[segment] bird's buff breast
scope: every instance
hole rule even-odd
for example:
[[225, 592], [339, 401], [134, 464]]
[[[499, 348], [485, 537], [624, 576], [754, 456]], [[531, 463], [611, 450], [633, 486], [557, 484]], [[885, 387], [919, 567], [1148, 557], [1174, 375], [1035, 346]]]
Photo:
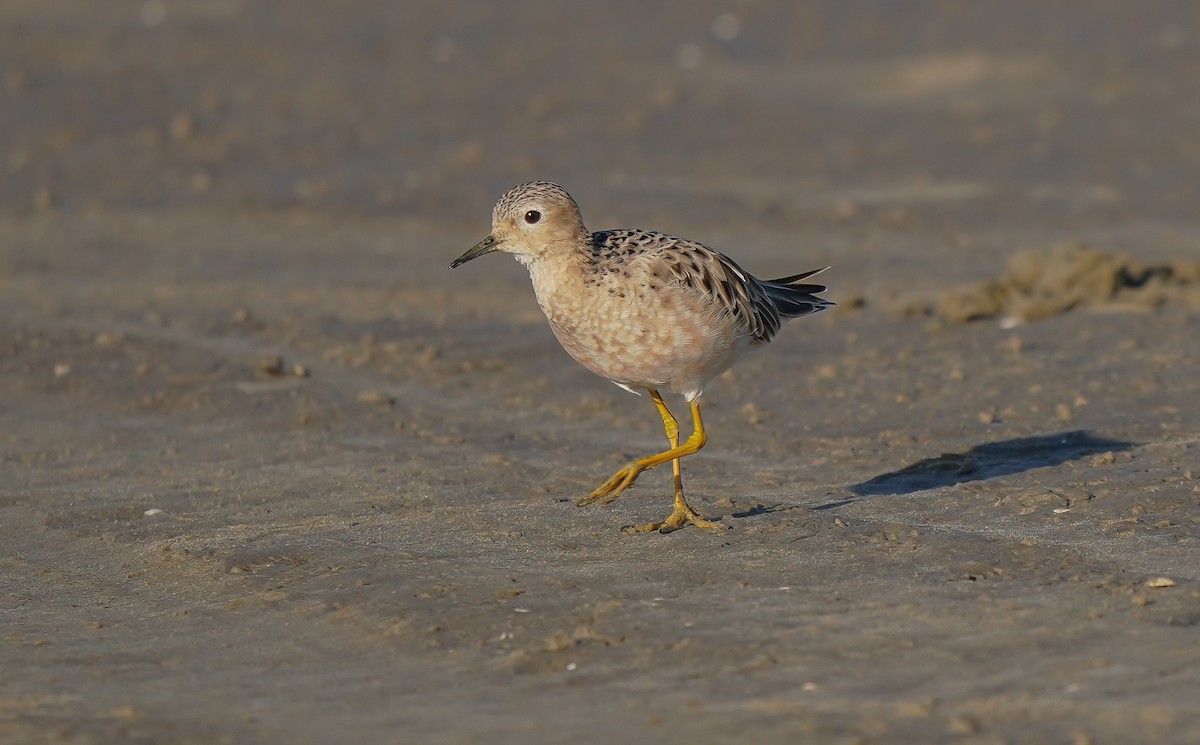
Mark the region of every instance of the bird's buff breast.
[[713, 309], [694, 299], [689, 291], [658, 287], [654, 290], [636, 278], [605, 277], [601, 282], [568, 281], [530, 271], [538, 301], [559, 343], [580, 364], [606, 379], [635, 388], [659, 388], [691, 396], [698, 395], [705, 382], [728, 369], [736, 357], [737, 333], [730, 320], [713, 316]]

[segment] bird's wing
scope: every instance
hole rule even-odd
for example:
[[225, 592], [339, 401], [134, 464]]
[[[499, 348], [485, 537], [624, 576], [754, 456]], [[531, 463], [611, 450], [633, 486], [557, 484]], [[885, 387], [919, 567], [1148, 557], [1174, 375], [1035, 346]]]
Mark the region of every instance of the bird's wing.
[[778, 312], [759, 280], [743, 270], [731, 259], [703, 244], [663, 233], [637, 230], [606, 231], [603, 243], [606, 254], [648, 262], [647, 269], [665, 282], [690, 288], [702, 294], [737, 320], [756, 341], [768, 341], [779, 331], [781, 320]]

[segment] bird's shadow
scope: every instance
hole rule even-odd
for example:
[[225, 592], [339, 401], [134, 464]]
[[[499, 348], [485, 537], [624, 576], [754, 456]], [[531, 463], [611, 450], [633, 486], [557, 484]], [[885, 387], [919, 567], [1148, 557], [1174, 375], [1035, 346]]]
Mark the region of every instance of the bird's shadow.
[[[927, 458], [848, 487], [854, 496], [894, 496], [1013, 474], [1048, 466], [1054, 466], [1083, 457], [1108, 452], [1118, 452], [1131, 449], [1136, 443], [1102, 437], [1083, 430], [1077, 430], [1047, 435], [1019, 438], [977, 445], [962, 453], [945, 453], [935, 457]], [[850, 498], [819, 506], [814, 509], [829, 509], [855, 501]]]
[[730, 512], [730, 517], [737, 519], [749, 518], [767, 514], [782, 513], [796, 508], [795, 506], [778, 503], [768, 505], [759, 503], [754, 503], [750, 505]]

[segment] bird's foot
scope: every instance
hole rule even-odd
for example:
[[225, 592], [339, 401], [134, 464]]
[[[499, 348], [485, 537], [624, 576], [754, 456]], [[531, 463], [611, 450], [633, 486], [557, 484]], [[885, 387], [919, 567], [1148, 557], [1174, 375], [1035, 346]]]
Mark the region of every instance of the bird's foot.
[[676, 498], [675, 508], [671, 515], [662, 521], [627, 526], [623, 528], [623, 532], [632, 533], [651, 532], [656, 531], [663, 534], [669, 533], [691, 524], [699, 528], [723, 534], [729, 529], [726, 525], [718, 521], [707, 520], [699, 516], [683, 499], [680, 493]]
[[599, 501], [605, 505], [613, 501], [625, 490], [632, 486], [638, 476], [646, 467], [635, 461], [622, 468], [588, 495], [576, 501], [577, 506], [584, 506]]

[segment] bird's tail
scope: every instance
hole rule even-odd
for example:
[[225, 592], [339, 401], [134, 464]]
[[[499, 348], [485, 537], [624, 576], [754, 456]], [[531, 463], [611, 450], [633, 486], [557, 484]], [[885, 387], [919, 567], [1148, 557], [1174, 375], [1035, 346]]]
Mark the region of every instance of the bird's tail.
[[818, 296], [817, 293], [828, 291], [825, 285], [802, 283], [802, 281], [824, 271], [829, 267], [819, 269], [787, 277], [762, 281], [763, 288], [782, 318], [791, 318], [809, 315], [834, 305], [834, 303]]

